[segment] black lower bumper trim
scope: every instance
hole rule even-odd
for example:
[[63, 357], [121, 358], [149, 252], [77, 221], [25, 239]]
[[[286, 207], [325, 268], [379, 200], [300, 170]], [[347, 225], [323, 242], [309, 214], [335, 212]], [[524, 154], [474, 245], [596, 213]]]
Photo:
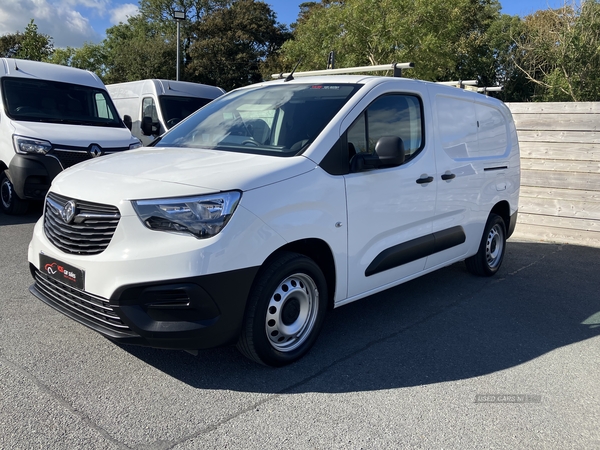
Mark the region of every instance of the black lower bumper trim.
[[[254, 267], [233, 271], [175, 280], [169, 280], [124, 286], [120, 288], [106, 301], [112, 311], [126, 327], [121, 330], [117, 330], [83, 314], [67, 302], [58, 301], [35, 284], [30, 289], [33, 295], [67, 316], [111, 339], [120, 343], [140, 345], [161, 348], [190, 350], [215, 347], [236, 342], [240, 332], [245, 311], [246, 301], [259, 267]], [[90, 294], [71, 288], [80, 297]], [[32, 274], [41, 273], [32, 266]]]

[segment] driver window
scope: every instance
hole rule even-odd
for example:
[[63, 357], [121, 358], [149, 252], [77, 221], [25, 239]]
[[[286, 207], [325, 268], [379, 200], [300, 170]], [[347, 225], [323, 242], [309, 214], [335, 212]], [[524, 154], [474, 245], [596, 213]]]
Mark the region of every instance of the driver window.
[[143, 117], [151, 117], [152, 121], [152, 123], [157, 123], [158, 119], [157, 112], [155, 104], [154, 99], [150, 97], [151, 98], [144, 98], [142, 104], [142, 113]]
[[409, 95], [398, 95], [394, 94], [381, 97], [374, 101], [356, 120], [349, 128], [347, 132], [347, 138], [350, 159], [356, 151], [356, 153], [362, 152], [373, 153], [377, 142], [382, 136], [398, 136], [403, 140], [407, 160], [416, 155], [423, 145], [422, 112], [421, 104], [418, 97]]

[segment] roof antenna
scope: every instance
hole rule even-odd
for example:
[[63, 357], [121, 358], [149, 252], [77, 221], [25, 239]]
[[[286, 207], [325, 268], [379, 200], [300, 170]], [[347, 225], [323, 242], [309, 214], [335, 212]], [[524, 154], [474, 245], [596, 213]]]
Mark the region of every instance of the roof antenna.
[[302, 58], [299, 58], [299, 59], [295, 66], [291, 72], [286, 78], [284, 81], [286, 82], [294, 80], [293, 74], [295, 72], [302, 60]]
[[19, 70], [16, 59], [14, 60], [15, 64], [15, 68], [18, 72]]

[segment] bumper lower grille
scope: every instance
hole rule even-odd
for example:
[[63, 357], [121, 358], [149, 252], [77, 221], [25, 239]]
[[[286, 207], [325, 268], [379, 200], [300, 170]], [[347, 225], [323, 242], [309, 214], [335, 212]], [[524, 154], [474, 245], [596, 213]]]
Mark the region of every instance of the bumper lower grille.
[[[119, 210], [113, 206], [71, 199], [51, 192], [47, 195], [44, 219], [44, 231], [47, 238], [58, 248], [62, 251], [70, 254], [93, 255], [103, 252], [110, 243], [120, 219]], [[69, 221], [64, 219], [69, 215], [64, 214], [66, 208], [72, 208], [73, 214]]]
[[108, 300], [80, 290], [71, 287], [49, 277], [39, 270], [35, 269], [34, 275], [35, 279], [35, 286], [38, 292], [46, 302], [54, 306], [61, 311], [65, 313], [94, 328], [100, 328], [109, 334], [121, 336], [126, 335], [133, 335], [128, 326], [124, 324], [111, 307]]

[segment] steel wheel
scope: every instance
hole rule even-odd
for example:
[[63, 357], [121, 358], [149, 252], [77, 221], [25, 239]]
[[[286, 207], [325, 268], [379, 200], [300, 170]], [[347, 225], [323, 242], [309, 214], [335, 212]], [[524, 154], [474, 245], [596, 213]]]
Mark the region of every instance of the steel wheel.
[[492, 276], [498, 271], [502, 263], [506, 247], [506, 227], [503, 219], [498, 215], [491, 213], [486, 223], [480, 245], [476, 254], [466, 259], [465, 261], [467, 269], [473, 274], [481, 276]]
[[486, 258], [487, 264], [491, 269], [495, 268], [500, 265], [504, 251], [504, 247], [505, 243], [504, 238], [504, 231], [499, 224], [495, 224], [490, 230], [487, 237], [486, 244]]
[[281, 366], [297, 360], [310, 350], [317, 338], [323, 322], [327, 307], [327, 283], [319, 266], [311, 259], [301, 254], [289, 252], [282, 252], [268, 260], [263, 266], [258, 274], [249, 297], [245, 317], [237, 347], [245, 356], [259, 363], [272, 366]]
[[319, 293], [314, 281], [309, 275], [297, 273], [287, 278], [281, 282], [271, 297], [265, 319], [265, 330], [270, 343], [276, 350], [285, 352], [294, 350], [304, 342], [311, 333], [314, 327], [318, 311]]

